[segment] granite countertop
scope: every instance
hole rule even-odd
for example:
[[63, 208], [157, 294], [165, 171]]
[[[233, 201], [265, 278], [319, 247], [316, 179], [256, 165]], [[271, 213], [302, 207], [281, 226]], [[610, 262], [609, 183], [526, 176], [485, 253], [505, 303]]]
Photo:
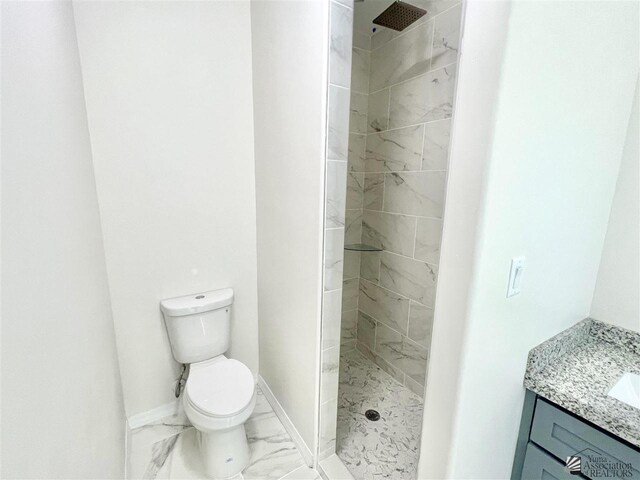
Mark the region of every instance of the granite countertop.
[[609, 391], [625, 372], [640, 374], [640, 334], [604, 323], [593, 319], [588, 318], [541, 344], [530, 351], [524, 381], [525, 387], [542, 397], [640, 448], [640, 410], [607, 395]]

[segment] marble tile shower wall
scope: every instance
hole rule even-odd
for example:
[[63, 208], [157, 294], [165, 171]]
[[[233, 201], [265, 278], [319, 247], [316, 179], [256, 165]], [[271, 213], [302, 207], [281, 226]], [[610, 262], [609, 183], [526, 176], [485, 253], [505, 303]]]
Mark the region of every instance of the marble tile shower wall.
[[329, 5], [329, 62], [328, 115], [326, 157], [326, 171], [324, 253], [323, 257], [324, 269], [320, 390], [320, 417], [318, 451], [320, 461], [335, 452], [339, 361], [342, 300], [342, 285], [344, 261], [345, 213], [347, 162], [349, 151], [349, 106], [350, 100], [353, 5], [351, 0], [332, 1]]
[[[354, 31], [352, 51], [350, 108], [349, 115], [349, 144], [346, 179], [345, 222], [345, 245], [361, 242], [362, 231], [364, 174], [362, 170], [366, 140], [370, 60], [370, 49], [371, 37]], [[360, 272], [361, 252], [345, 250], [344, 261], [342, 308], [340, 347], [342, 353], [354, 349], [356, 344], [356, 326], [358, 314], [358, 294]]]
[[351, 347], [355, 341], [356, 348], [399, 381], [418, 394], [423, 395], [431, 333], [441, 235], [450, 128], [458, 53], [461, 4], [441, 0], [424, 5], [431, 15], [401, 33], [382, 28], [371, 37], [369, 50], [357, 34], [354, 38], [350, 124], [346, 192], [345, 243], [363, 243], [383, 248], [382, 252], [349, 253], [344, 259], [342, 334], [343, 350]]

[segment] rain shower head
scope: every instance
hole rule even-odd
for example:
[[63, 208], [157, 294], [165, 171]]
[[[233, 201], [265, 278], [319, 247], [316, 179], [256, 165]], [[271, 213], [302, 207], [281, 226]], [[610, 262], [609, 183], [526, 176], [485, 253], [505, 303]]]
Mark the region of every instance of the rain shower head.
[[373, 20], [373, 23], [385, 27], [398, 31], [402, 31], [417, 20], [426, 14], [426, 10], [420, 8], [404, 2], [397, 0]]

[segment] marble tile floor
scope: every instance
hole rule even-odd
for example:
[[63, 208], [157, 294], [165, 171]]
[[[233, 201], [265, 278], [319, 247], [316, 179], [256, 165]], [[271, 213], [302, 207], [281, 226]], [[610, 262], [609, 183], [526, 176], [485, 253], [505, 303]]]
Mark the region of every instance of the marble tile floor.
[[[128, 470], [128, 479], [154, 479], [163, 480], [186, 479], [206, 479], [196, 442], [196, 432], [183, 414], [169, 416], [156, 423], [132, 430]], [[257, 394], [256, 408], [245, 425], [251, 453], [249, 466], [232, 479], [236, 480], [320, 480], [318, 473], [306, 466], [302, 456], [260, 389], [256, 386]]]
[[[337, 432], [337, 455], [357, 480], [377, 480], [382, 479], [413, 480], [416, 475], [422, 419], [423, 401], [420, 397], [398, 382], [356, 350], [352, 350], [341, 355], [340, 365]], [[369, 409], [377, 410], [382, 418], [376, 422], [368, 421], [363, 414]]]

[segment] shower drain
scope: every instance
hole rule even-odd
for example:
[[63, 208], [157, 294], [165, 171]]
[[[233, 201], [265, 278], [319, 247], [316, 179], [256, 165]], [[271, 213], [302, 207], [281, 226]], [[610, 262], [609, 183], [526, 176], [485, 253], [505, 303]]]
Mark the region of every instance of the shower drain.
[[368, 420], [373, 421], [378, 421], [380, 418], [380, 413], [375, 410], [370, 409], [365, 412], [365, 416]]

